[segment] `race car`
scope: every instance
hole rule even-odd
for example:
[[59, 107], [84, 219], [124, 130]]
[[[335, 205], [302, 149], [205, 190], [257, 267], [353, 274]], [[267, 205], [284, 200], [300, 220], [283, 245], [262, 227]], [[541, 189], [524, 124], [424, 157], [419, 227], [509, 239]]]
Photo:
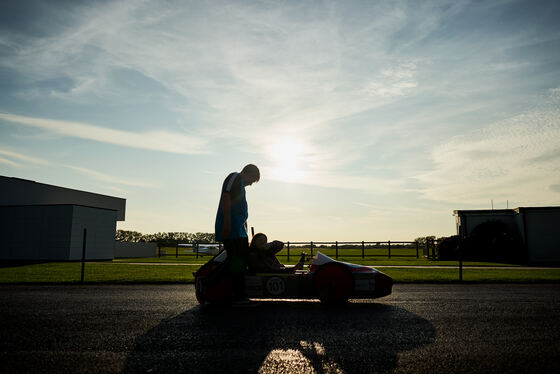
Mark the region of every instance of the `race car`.
[[[269, 299], [318, 299], [325, 304], [340, 304], [352, 299], [377, 298], [390, 295], [392, 291], [392, 278], [374, 268], [335, 260], [321, 253], [317, 252], [307, 270], [298, 270], [292, 273], [246, 273], [245, 278], [245, 291], [248, 298]], [[195, 281], [196, 297], [201, 304], [208, 303], [223, 303], [231, 300], [232, 288], [232, 280], [226, 269], [227, 253], [222, 251], [194, 273]]]

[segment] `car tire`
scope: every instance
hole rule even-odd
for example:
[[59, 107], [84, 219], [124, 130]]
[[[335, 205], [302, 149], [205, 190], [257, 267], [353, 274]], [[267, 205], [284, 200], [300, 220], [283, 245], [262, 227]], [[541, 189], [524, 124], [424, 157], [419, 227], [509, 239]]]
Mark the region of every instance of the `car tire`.
[[354, 288], [354, 281], [352, 275], [345, 265], [334, 262], [330, 262], [321, 266], [314, 275], [313, 283], [316, 294], [323, 304], [342, 304], [346, 303]]
[[226, 303], [231, 301], [231, 297], [233, 285], [231, 275], [226, 272], [223, 264], [214, 262], [209, 262], [199, 269], [195, 276], [195, 296], [200, 304], [211, 303]]

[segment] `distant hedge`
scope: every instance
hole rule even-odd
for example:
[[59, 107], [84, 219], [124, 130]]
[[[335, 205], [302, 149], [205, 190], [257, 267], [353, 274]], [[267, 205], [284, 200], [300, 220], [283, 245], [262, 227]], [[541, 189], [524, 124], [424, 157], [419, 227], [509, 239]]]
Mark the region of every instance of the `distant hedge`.
[[137, 231], [117, 230], [115, 239], [116, 241], [137, 242], [150, 242], [165, 243], [178, 241], [183, 242], [212, 243], [215, 241], [214, 233], [205, 233], [199, 232], [195, 233], [181, 232], [160, 232], [152, 234], [143, 234]]
[[459, 256], [459, 237], [456, 235], [446, 237], [441, 237], [437, 239], [436, 251], [438, 260], [458, 260]]

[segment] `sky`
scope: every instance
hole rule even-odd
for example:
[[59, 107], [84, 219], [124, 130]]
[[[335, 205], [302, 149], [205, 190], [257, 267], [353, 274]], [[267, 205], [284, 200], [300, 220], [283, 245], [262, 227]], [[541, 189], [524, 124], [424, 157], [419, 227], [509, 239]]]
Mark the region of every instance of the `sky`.
[[0, 7], [0, 175], [126, 198], [126, 220], [116, 228], [148, 233], [178, 231], [189, 232], [212, 232], [223, 179], [231, 172], [240, 170], [250, 162], [261, 169], [261, 181], [247, 188], [250, 226], [274, 239], [289, 241], [403, 241], [426, 235], [445, 236], [456, 234], [453, 210], [560, 205], [560, 2], [554, 1], [32, 1], [1, 1]]

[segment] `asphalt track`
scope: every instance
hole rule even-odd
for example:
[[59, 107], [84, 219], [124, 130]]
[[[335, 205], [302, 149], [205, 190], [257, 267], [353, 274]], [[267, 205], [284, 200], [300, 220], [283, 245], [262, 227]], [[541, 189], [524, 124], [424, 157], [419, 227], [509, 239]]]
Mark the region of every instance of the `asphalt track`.
[[315, 301], [266, 301], [255, 307], [210, 307], [197, 305], [191, 285], [97, 285], [75, 286], [0, 286], [0, 373], [97, 372], [182, 373], [236, 372], [251, 373], [261, 372], [434, 373], [557, 373], [560, 362], [560, 285], [495, 284], [411, 285], [395, 285], [392, 296], [376, 300], [353, 302], [341, 308], [327, 308]]

